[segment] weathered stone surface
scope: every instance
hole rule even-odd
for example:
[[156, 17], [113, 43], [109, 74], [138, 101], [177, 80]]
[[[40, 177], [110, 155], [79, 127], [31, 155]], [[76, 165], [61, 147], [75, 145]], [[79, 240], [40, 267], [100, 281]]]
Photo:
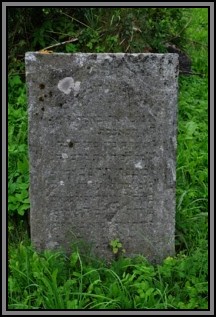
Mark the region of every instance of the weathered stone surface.
[[152, 261], [159, 262], [165, 257], [174, 253], [175, 212], [176, 142], [176, 121], [178, 80], [178, 54], [172, 54], [58, 54], [48, 54], [26, 53], [26, 71], [29, 99], [29, 141], [30, 175], [31, 225], [32, 242], [38, 250], [61, 247], [68, 251], [72, 243], [80, 239], [91, 246], [95, 254], [110, 260], [113, 255], [108, 243], [118, 238], [129, 256], [142, 254]]

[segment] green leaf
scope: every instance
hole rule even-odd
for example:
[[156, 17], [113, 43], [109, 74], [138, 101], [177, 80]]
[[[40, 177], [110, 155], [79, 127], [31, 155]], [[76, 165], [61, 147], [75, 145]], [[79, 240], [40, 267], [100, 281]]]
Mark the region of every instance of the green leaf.
[[67, 309], [75, 309], [79, 308], [78, 304], [78, 300], [77, 299], [73, 299], [75, 300], [69, 301], [71, 300], [67, 301]]
[[86, 46], [90, 49], [92, 49], [93, 45], [93, 43], [91, 42], [87, 43]]
[[21, 161], [19, 160], [17, 164], [18, 169], [20, 173], [24, 173], [28, 172], [28, 168], [29, 166], [27, 158], [24, 158], [23, 161]]
[[28, 196], [28, 192], [26, 191], [22, 191], [20, 194], [18, 193], [15, 194], [15, 198], [16, 197], [18, 201], [23, 202], [25, 198], [26, 199]]
[[17, 210], [18, 204], [8, 204], [8, 209], [9, 213], [10, 211], [14, 211]]
[[191, 121], [189, 121], [188, 123], [187, 121], [186, 127], [187, 131], [186, 132], [186, 140], [189, 136], [189, 139], [194, 133], [198, 127], [198, 126], [195, 122]]
[[19, 75], [17, 75], [13, 76], [11, 79], [10, 77], [9, 83], [12, 87], [16, 85], [18, 85], [22, 84], [22, 82]]
[[28, 189], [29, 185], [28, 183], [19, 183], [18, 186], [18, 188], [24, 190]]
[[12, 203], [13, 202], [17, 202], [17, 198], [11, 195], [9, 195], [8, 199], [9, 200], [7, 201]]
[[73, 268], [75, 266], [79, 258], [79, 256], [77, 252], [73, 252], [70, 258], [70, 264]]
[[113, 248], [113, 253], [116, 254], [118, 253], [118, 248]]
[[73, 272], [73, 276], [80, 278], [82, 275], [81, 273], [77, 272]]
[[18, 209], [18, 214], [23, 215], [24, 215], [25, 211], [29, 209], [30, 205], [29, 207], [29, 204], [25, 204], [21, 205], [20, 207], [18, 207], [17, 211]]
[[66, 44], [66, 52], [69, 53], [77, 52], [77, 46], [71, 43], [67, 43], [69, 44]]

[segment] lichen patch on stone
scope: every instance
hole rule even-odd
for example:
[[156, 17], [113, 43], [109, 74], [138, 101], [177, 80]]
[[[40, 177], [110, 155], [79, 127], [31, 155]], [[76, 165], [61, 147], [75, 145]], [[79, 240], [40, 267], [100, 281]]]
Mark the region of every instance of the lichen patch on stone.
[[76, 83], [72, 77], [66, 77], [59, 81], [58, 85], [58, 89], [64, 93], [69, 95], [72, 89], [74, 92], [75, 97], [79, 92], [81, 82], [80, 81], [76, 81]]
[[74, 86], [74, 79], [71, 77], [67, 77], [63, 78], [63, 79], [59, 81], [58, 85], [58, 89], [63, 92], [63, 93], [68, 94], [72, 91], [71, 90]]

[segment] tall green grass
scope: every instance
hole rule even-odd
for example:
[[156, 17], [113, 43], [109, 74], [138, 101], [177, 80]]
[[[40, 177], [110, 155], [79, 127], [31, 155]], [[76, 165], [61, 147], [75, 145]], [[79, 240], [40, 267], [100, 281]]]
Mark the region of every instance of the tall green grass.
[[178, 133], [177, 177], [177, 204], [176, 215], [177, 237], [177, 247], [186, 249], [189, 255], [197, 247], [201, 247], [207, 250], [208, 240], [207, 241], [208, 233], [208, 52], [207, 48], [208, 42], [208, 14], [207, 9], [187, 9], [186, 14], [190, 23], [187, 30], [187, 36], [188, 40], [185, 48], [192, 58], [192, 67], [194, 72], [204, 74], [201, 77], [196, 75], [188, 77], [180, 76], [179, 84], [180, 84], [179, 90]]
[[64, 254], [47, 251], [42, 254], [38, 254], [29, 246], [25, 246], [21, 243], [18, 248], [14, 248], [10, 255], [8, 288], [9, 304], [9, 309], [191, 309], [198, 308], [207, 309], [208, 290], [207, 277], [207, 256], [202, 252], [196, 251], [190, 257], [180, 254], [174, 258], [168, 257], [161, 265], [155, 266], [151, 265], [141, 256], [134, 259], [122, 258], [106, 267], [104, 263], [94, 260], [81, 258], [78, 251], [74, 251], [68, 259]]

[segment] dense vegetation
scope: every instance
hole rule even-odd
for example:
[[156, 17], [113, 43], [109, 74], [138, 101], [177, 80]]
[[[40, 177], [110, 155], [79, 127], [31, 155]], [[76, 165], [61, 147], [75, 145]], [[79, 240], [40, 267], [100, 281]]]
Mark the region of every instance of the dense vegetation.
[[[208, 36], [208, 9], [141, 8], [137, 9], [109, 8], [104, 9], [98, 8], [8, 8], [8, 56], [9, 60], [8, 77], [8, 240], [9, 249], [8, 304], [9, 309], [164, 309], [208, 309], [208, 304], [208, 94]], [[142, 257], [131, 259], [121, 257], [109, 265], [89, 256], [81, 255], [77, 249], [68, 257], [61, 253], [46, 252], [39, 254], [33, 250], [28, 237], [25, 222], [29, 209], [28, 187], [29, 181], [27, 146], [27, 106], [24, 67], [24, 52], [35, 51], [72, 38], [78, 38], [75, 42], [56, 47], [54, 51], [73, 52], [166, 52], [166, 43], [175, 44], [189, 55], [192, 61], [192, 71], [201, 75], [184, 76], [180, 74], [179, 86], [177, 177], [176, 240], [176, 256], [166, 258], [161, 265], [153, 266]]]

